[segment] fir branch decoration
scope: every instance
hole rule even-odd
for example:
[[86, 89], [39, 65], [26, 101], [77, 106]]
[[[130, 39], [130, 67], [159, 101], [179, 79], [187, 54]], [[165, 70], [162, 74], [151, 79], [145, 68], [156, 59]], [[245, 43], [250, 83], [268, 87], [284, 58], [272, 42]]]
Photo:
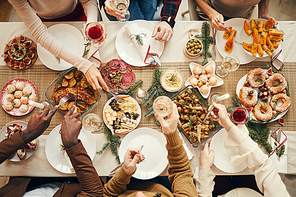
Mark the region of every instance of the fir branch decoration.
[[210, 26], [208, 22], [203, 22], [201, 30], [202, 35], [196, 35], [195, 37], [201, 40], [203, 45], [203, 50], [201, 54], [204, 58], [203, 62], [201, 63], [205, 64], [208, 63], [207, 57], [212, 57], [212, 55], [209, 51], [209, 47], [213, 42], [213, 38], [214, 37], [210, 36]]
[[104, 128], [104, 134], [106, 135], [107, 141], [103, 146], [101, 150], [96, 153], [100, 155], [110, 147], [111, 149], [112, 154], [115, 155], [115, 158], [119, 164], [120, 162], [118, 152], [117, 146], [118, 147], [120, 145], [121, 141], [119, 136], [113, 136], [109, 128], [105, 125]]
[[[143, 86], [143, 82], [142, 80], [138, 80], [134, 82], [131, 87], [125, 90], [122, 90], [118, 89], [118, 93], [121, 94], [128, 95], [132, 97], [134, 97], [135, 94], [138, 89], [138, 88]], [[108, 98], [110, 99], [112, 96], [112, 94], [108, 93]]]
[[132, 34], [131, 33], [130, 38], [133, 39], [135, 38], [138, 44], [142, 46], [143, 46], [144, 42], [143, 44], [143, 38], [141, 37], [146, 37], [147, 34], [145, 33], [141, 33], [138, 35]]
[[154, 99], [158, 97], [159, 96], [163, 95], [165, 96], [169, 96], [169, 94], [166, 90], [165, 91], [161, 85], [160, 80], [160, 79], [162, 72], [158, 69], [160, 68], [156, 67], [153, 72], [153, 79], [151, 85], [147, 91], [148, 92], [148, 96], [145, 98], [144, 99], [143, 105], [147, 105], [147, 109], [148, 109], [144, 116], [147, 117], [153, 114], [154, 114], [153, 109], [153, 103]]
[[84, 53], [83, 56], [86, 56], [87, 55], [89, 51], [89, 47], [91, 44], [91, 42], [89, 41], [83, 45], [85, 45]]
[[249, 136], [256, 142], [264, 148], [269, 155], [272, 151], [272, 148], [270, 144], [268, 143], [268, 139], [270, 131], [270, 130], [267, 126], [267, 124], [263, 124], [254, 122], [255, 121], [250, 120], [246, 125], [249, 131]]

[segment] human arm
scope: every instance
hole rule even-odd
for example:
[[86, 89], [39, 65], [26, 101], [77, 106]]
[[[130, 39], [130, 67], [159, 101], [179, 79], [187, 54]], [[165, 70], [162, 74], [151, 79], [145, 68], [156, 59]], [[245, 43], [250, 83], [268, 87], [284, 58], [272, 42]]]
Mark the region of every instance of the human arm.
[[165, 120], [160, 116], [156, 114], [155, 116], [161, 125], [167, 141], [166, 147], [168, 151], [168, 157], [169, 165], [168, 170], [169, 174], [168, 178], [172, 186], [172, 191], [175, 196], [188, 196], [192, 197], [194, 196], [198, 196], [196, 189], [194, 185], [192, 175], [193, 175], [192, 171], [190, 167], [190, 163], [185, 150], [182, 144], [182, 141], [179, 136], [177, 132], [177, 124], [179, 117], [177, 107], [174, 103], [172, 113], [169, 115], [167, 120]]
[[124, 157], [124, 160], [123, 167], [118, 170], [109, 182], [104, 185], [104, 195], [109, 196], [117, 196], [122, 193], [126, 190], [126, 186], [130, 181], [131, 176], [133, 175], [136, 170], [136, 164], [138, 164], [143, 158], [140, 152], [135, 148], [129, 148], [126, 153]]
[[[77, 55], [70, 50], [66, 47], [49, 33], [47, 28], [30, 5], [28, 1], [24, 0], [8, 0], [13, 6], [31, 33], [35, 40], [37, 42], [55, 56], [63, 59], [74, 66], [79, 70], [86, 74], [87, 79], [94, 88], [95, 89], [101, 89], [101, 87], [98, 83], [96, 84], [92, 82], [97, 79], [101, 79], [100, 73], [94, 73], [88, 69], [95, 67], [93, 63], [86, 59]], [[106, 90], [108, 89], [106, 84], [101, 80], [99, 81]]]
[[79, 113], [74, 113], [75, 107], [77, 106], [73, 106], [67, 113], [64, 117], [61, 128], [61, 136], [62, 142], [69, 157], [76, 173], [79, 182], [81, 187], [81, 191], [78, 196], [103, 196], [103, 186], [99, 176], [94, 168], [91, 160], [83, 146], [82, 142], [78, 141], [78, 136], [82, 127], [81, 122], [79, 118]]
[[218, 12], [209, 5], [208, 4], [205, 0], [195, 0], [198, 6], [201, 10], [202, 11], [209, 17], [212, 23], [212, 26], [216, 29], [221, 31], [225, 31], [227, 27], [227, 26], [224, 25], [224, 19], [223, 15]]
[[196, 168], [193, 177], [195, 181], [196, 188], [199, 196], [204, 197], [211, 197], [215, 182], [212, 180], [215, 178], [215, 174], [212, 172], [211, 167], [213, 165], [214, 159], [214, 150], [209, 150], [209, 146], [211, 139], [210, 139], [205, 143], [204, 148], [201, 152], [200, 157], [200, 166]]
[[212, 115], [214, 120], [217, 120], [228, 131], [228, 136], [224, 143], [226, 149], [238, 148], [238, 151], [234, 153], [231, 158], [231, 162], [235, 165], [239, 165], [245, 163], [253, 172], [255, 176], [256, 182], [261, 192], [266, 196], [289, 196], [289, 195], [281, 179], [276, 170], [274, 165], [267, 155], [262, 152], [257, 143], [250, 138], [248, 134], [248, 130], [244, 125], [240, 125], [236, 126], [228, 122], [231, 122], [228, 116], [226, 111], [225, 106], [218, 104], [213, 103], [216, 110]]
[[50, 123], [51, 119], [55, 113], [57, 109], [57, 107], [56, 106], [53, 110], [49, 111], [49, 110], [50, 109], [46, 108], [42, 112], [36, 115], [32, 115], [32, 116], [29, 121], [26, 129], [20, 133], [18, 132], [11, 136], [11, 137], [7, 138], [0, 143], [0, 163], [4, 162], [7, 158], [17, 150], [36, 138], [42, 134], [48, 127]]
[[152, 37], [156, 40], [167, 42], [170, 41], [170, 40], [173, 35], [173, 28], [175, 23], [175, 19], [181, 2], [181, 0], [164, 0], [163, 3], [163, 5], [161, 13], [161, 18], [162, 16], [161, 22], [157, 24], [154, 28], [152, 35]]
[[269, 16], [268, 14], [268, 10], [269, 2], [271, 0], [261, 0], [258, 5], [258, 18], [263, 18], [268, 20], [269, 18], [273, 18], [274, 20], [274, 25], [277, 25], [278, 23], [274, 18]]

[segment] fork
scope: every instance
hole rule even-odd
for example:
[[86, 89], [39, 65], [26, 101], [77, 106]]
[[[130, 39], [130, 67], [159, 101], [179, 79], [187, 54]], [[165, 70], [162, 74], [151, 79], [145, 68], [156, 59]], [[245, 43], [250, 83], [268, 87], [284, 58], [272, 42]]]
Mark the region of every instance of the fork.
[[71, 94], [67, 94], [69, 95], [65, 96], [61, 99], [60, 100], [58, 106], [59, 108], [62, 104], [63, 106], [68, 100], [72, 98], [72, 95]]
[[121, 103], [125, 100], [122, 98], [118, 95], [116, 95], [110, 91], [109, 93], [111, 94], [116, 101], [117, 102]]
[[[234, 42], [240, 45], [244, 45], [244, 44], [238, 41], [233, 37]], [[226, 32], [227, 30], [229, 34], [232, 35], [228, 28], [226, 28]], [[218, 19], [220, 18], [216, 18], [217, 21], [222, 24], [222, 22]]]
[[[114, 175], [117, 171], [119, 168], [123, 166], [124, 162], [123, 162], [118, 165], [110, 172], [109, 177]], [[141, 145], [138, 149], [139, 152], [143, 149], [144, 145]], [[143, 159], [139, 162], [141, 162], [145, 160], [145, 157], [143, 153], [142, 155]]]

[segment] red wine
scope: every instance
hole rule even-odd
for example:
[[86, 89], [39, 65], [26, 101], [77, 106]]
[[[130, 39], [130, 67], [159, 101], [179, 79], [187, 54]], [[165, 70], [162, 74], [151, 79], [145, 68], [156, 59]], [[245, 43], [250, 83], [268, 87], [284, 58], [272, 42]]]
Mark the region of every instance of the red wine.
[[101, 27], [97, 26], [93, 26], [89, 28], [88, 32], [88, 36], [92, 39], [100, 39], [98, 38], [102, 37], [103, 33], [103, 31]]
[[233, 120], [236, 122], [241, 122], [245, 121], [246, 117], [246, 114], [244, 110], [240, 109], [236, 109], [233, 113]]

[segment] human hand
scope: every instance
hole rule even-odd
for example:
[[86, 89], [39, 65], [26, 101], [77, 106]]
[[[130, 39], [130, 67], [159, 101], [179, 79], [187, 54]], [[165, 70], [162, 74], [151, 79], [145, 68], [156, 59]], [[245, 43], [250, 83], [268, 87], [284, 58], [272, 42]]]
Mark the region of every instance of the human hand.
[[273, 26], [276, 26], [278, 23], [274, 18], [268, 15], [261, 15], [263, 16], [258, 16], [258, 18], [260, 18], [267, 19], [267, 20], [271, 18], [273, 18], [274, 24], [273, 22]]
[[30, 142], [42, 134], [48, 127], [53, 116], [57, 110], [58, 108], [56, 105], [50, 112], [48, 108], [45, 108], [42, 113], [32, 115], [32, 116], [29, 121], [26, 129], [20, 133], [20, 135], [23, 141], [26, 143]]
[[217, 105], [214, 101], [212, 104], [214, 106], [214, 110], [211, 113], [212, 116], [215, 121], [219, 121], [217, 122], [228, 131], [230, 130], [233, 125], [234, 127], [234, 125], [230, 119], [228, 115], [227, 111], [224, 105], [218, 104]]
[[224, 19], [223, 15], [222, 15], [218, 13], [216, 14], [212, 17], [211, 16], [212, 25], [214, 28], [220, 31], [226, 31], [227, 26], [224, 25]]
[[79, 118], [79, 114], [78, 112], [74, 113], [76, 106], [72, 106], [72, 107], [66, 114], [63, 119], [61, 129], [61, 136], [62, 142], [65, 148], [69, 148], [78, 144], [78, 136], [82, 127], [82, 124]]
[[111, 0], [106, 0], [105, 3], [105, 9], [108, 14], [115, 17], [123, 18], [125, 17], [125, 13], [121, 13], [116, 11], [111, 5]]
[[176, 104], [173, 103], [173, 109], [172, 113], [168, 115], [168, 119], [164, 120], [164, 118], [163, 117], [158, 115], [159, 114], [155, 114], [156, 119], [159, 121], [162, 127], [164, 134], [168, 134], [176, 131], [177, 129], [177, 124], [179, 119], [179, 115]]
[[109, 90], [106, 83], [105, 82], [102, 77], [100, 72], [95, 65], [92, 65], [87, 71], [85, 74], [86, 78], [89, 83], [93, 88], [93, 89], [97, 89], [102, 90], [102, 86], [101, 88], [100, 83], [103, 87], [105, 91], [109, 92]]
[[127, 174], [131, 175], [132, 174], [136, 171], [136, 164], [138, 164], [143, 160], [143, 156], [141, 152], [139, 152], [139, 150], [135, 148], [128, 148], [128, 149], [124, 157], [124, 161], [123, 168]]
[[163, 21], [161, 22], [157, 25], [155, 26], [152, 34], [152, 38], [156, 37], [155, 38], [155, 40], [157, 40], [167, 42], [170, 40], [173, 35], [173, 30], [169, 24], [167, 22]]
[[206, 141], [204, 145], [204, 149], [201, 151], [200, 158], [200, 167], [205, 168], [209, 168], [213, 165], [214, 159], [215, 156], [214, 151], [213, 149], [209, 150], [209, 146], [212, 139], [211, 137], [210, 139]]

